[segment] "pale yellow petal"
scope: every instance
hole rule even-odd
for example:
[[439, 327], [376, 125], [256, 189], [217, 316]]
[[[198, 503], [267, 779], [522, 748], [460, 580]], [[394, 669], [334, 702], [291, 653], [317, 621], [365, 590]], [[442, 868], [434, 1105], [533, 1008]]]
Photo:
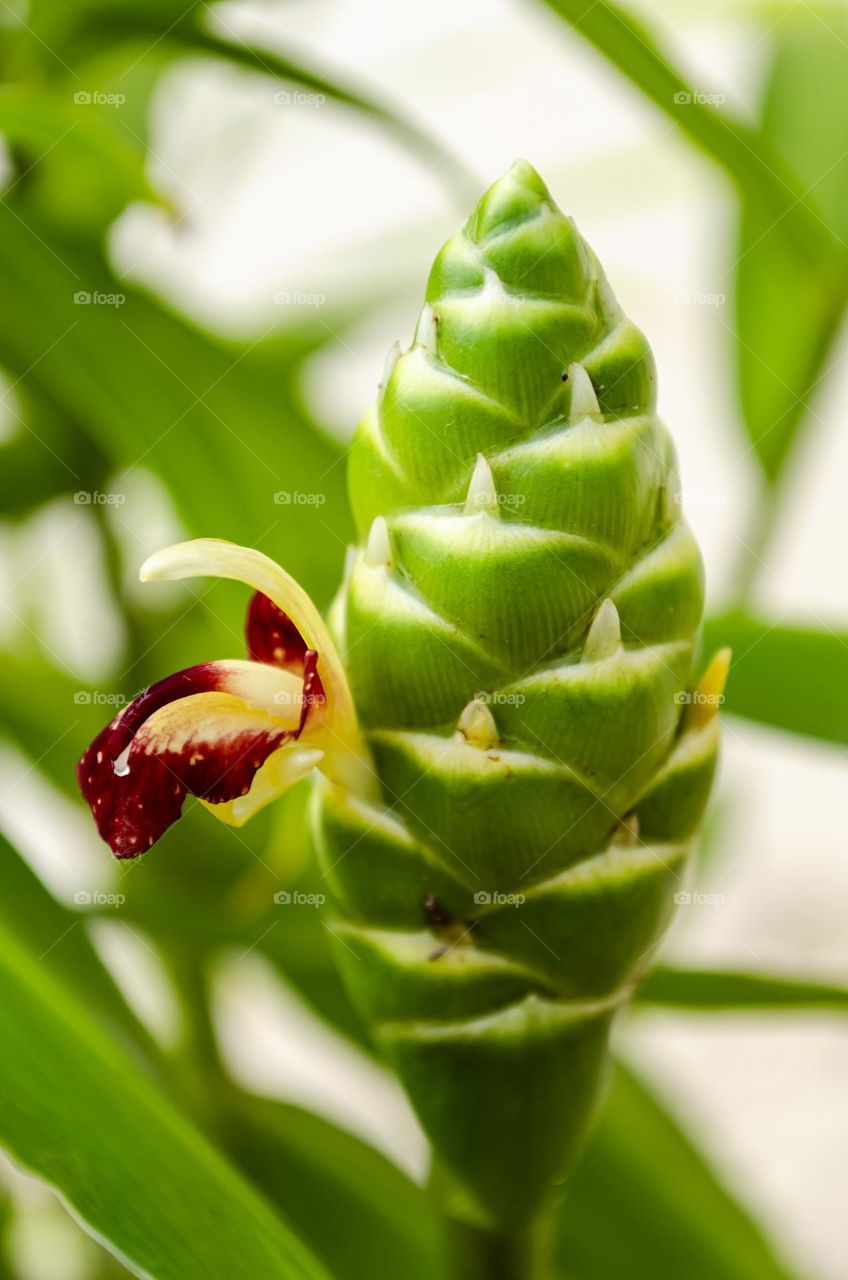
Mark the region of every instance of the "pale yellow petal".
[[280, 749], [271, 755], [255, 776], [249, 792], [229, 802], [214, 804], [201, 801], [218, 819], [231, 826], [240, 827], [258, 811], [277, 798], [316, 767], [324, 756], [322, 751], [295, 743]]

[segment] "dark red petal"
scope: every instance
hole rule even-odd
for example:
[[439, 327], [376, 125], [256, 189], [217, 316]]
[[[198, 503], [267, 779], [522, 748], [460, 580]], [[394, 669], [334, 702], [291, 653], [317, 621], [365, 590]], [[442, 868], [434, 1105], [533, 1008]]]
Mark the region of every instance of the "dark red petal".
[[[308, 649], [304, 639], [288, 615], [264, 594], [257, 592], [251, 597], [246, 616], [245, 627], [248, 655], [253, 660], [281, 667], [299, 674], [304, 672]], [[317, 672], [313, 672], [313, 693], [315, 701], [324, 701], [324, 690]]]
[[245, 628], [248, 653], [251, 659], [268, 664], [279, 666], [299, 672], [303, 670], [307, 647], [306, 643], [288, 615], [281, 610], [264, 594], [257, 592], [251, 598], [246, 615]]
[[[99, 833], [119, 858], [130, 858], [146, 851], [179, 816], [187, 793], [216, 804], [247, 793], [256, 773], [274, 750], [301, 735], [311, 709], [324, 698], [316, 672], [317, 653], [305, 651], [303, 699], [297, 730], [279, 728], [269, 719], [268, 726], [219, 739], [192, 737], [177, 750], [158, 748], [145, 732], [145, 725], [154, 712], [172, 702], [195, 694], [220, 691], [226, 680], [219, 664], [203, 664], [170, 676], [144, 691], [99, 734], [80, 760], [77, 771], [81, 791], [92, 811]], [[127, 752], [117, 773], [115, 763]]]

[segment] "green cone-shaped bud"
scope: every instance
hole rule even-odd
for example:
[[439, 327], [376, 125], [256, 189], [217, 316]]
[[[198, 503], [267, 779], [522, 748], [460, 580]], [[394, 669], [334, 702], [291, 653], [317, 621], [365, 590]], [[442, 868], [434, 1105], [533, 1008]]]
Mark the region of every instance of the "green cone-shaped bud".
[[413, 344], [390, 358], [377, 404], [362, 424], [352, 450], [349, 484], [361, 538], [333, 615], [352, 691], [381, 784], [384, 808], [324, 784], [317, 812], [323, 865], [338, 907], [338, 956], [354, 996], [400, 1074], [468, 1221], [522, 1229], [569, 1166], [599, 1091], [611, 1019], [631, 992], [667, 924], [715, 770], [720, 662], [698, 695], [687, 694], [703, 603], [699, 550], [681, 517], [673, 446], [655, 411], [655, 367], [645, 338], [622, 313], [594, 255], [529, 165], [519, 161], [487, 194], [435, 261]]

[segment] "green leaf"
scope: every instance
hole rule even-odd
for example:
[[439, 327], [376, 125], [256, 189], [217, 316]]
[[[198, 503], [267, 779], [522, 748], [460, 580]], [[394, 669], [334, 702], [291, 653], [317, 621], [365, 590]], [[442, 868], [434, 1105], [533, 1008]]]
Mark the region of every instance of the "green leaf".
[[[24, 517], [38, 506], [57, 496], [83, 488], [91, 492], [104, 490], [108, 467], [104, 457], [76, 426], [43, 397], [34, 396], [35, 387], [30, 386], [23, 396], [20, 384], [15, 387], [13, 416], [18, 422], [10, 437], [0, 444], [0, 508], [6, 518]], [[6, 403], [7, 409], [12, 402], [11, 395]]]
[[354, 110], [384, 128], [423, 159], [431, 169], [467, 194], [470, 180], [467, 170], [451, 153], [449, 148], [392, 106], [343, 79], [313, 70], [302, 52], [276, 52], [261, 45], [232, 38], [226, 25], [226, 6], [172, 4], [170, 0], [158, 0], [157, 5], [130, 3], [119, 5], [112, 0], [88, 0], [70, 10], [49, 0], [38, 0], [34, 7], [43, 40], [77, 68], [78, 60], [104, 48], [126, 47], [126, 60], [131, 66], [154, 50], [159, 58], [163, 50], [173, 49], [220, 57], [252, 71], [266, 74]]
[[[69, 89], [62, 97], [28, 85], [16, 84], [0, 88], [0, 130], [10, 142], [38, 147], [41, 155], [54, 157], [55, 152], [68, 152], [72, 157], [80, 180], [79, 164], [107, 171], [113, 198], [119, 206], [132, 200], [163, 203], [146, 177], [144, 153], [132, 145], [89, 103], [76, 103]], [[40, 155], [32, 164], [39, 163]]]
[[293, 1106], [236, 1093], [226, 1104], [225, 1138], [232, 1157], [281, 1210], [298, 1233], [338, 1280], [372, 1280], [377, 1276], [402, 1276], [406, 1280], [435, 1280], [445, 1274], [440, 1222], [430, 1198], [384, 1157], [358, 1139], [317, 1116]]
[[[738, 377], [746, 427], [768, 480], [777, 481], [799, 429], [812, 421], [807, 403], [819, 380], [844, 310], [848, 287], [844, 257], [830, 265], [824, 259], [817, 267], [787, 241], [773, 213], [748, 194], [743, 201], [736, 258], [736, 305]], [[821, 211], [822, 222], [831, 228], [844, 250], [848, 226], [848, 15], [834, 7], [823, 22], [812, 10], [784, 15], [773, 25], [773, 60], [766, 86], [761, 132], [798, 176], [809, 203]]]
[[775, 1257], [757, 1225], [718, 1180], [706, 1162], [648, 1090], [628, 1071], [619, 1065], [594, 1134], [568, 1190], [558, 1223], [557, 1256], [564, 1276], [590, 1280], [724, 1280], [788, 1280], [789, 1274]]
[[[348, 524], [348, 508], [339, 448], [321, 435], [299, 400], [298, 380], [302, 359], [329, 337], [330, 329], [318, 322], [311, 334], [246, 346], [214, 340], [118, 278], [92, 243], [68, 237], [25, 207], [21, 212], [0, 204], [0, 268], [4, 272], [6, 305], [0, 315], [0, 361], [22, 382], [59, 406], [67, 417], [82, 424], [117, 469], [141, 464], [158, 471], [171, 491], [184, 521], [193, 533], [215, 535], [253, 544], [282, 561], [317, 597], [326, 599], [338, 583]], [[79, 295], [98, 293], [124, 299], [114, 305], [77, 302]], [[274, 502], [279, 492], [319, 495], [314, 503]]]
[[805, 259], [811, 262], [829, 261], [837, 245], [805, 200], [804, 189], [766, 138], [734, 117], [724, 104], [719, 108], [700, 100], [701, 86], [693, 86], [666, 51], [658, 46], [650, 32], [618, 7], [603, 0], [545, 0], [576, 32], [590, 41], [711, 158], [724, 168], [735, 184], [775, 221]]
[[273, 52], [264, 47], [232, 40], [199, 27], [178, 25], [168, 34], [168, 38], [184, 43], [187, 48], [226, 59], [249, 70], [273, 76], [284, 82], [300, 86], [307, 92], [317, 94], [355, 110], [386, 127], [403, 143], [419, 154], [426, 163], [449, 179], [463, 196], [476, 186], [476, 182], [443, 142], [436, 140], [393, 107], [388, 106], [360, 90], [309, 68], [299, 53], [297, 57]]
[[3, 892], [0, 896], [0, 921], [29, 952], [34, 960], [38, 961], [72, 992], [84, 993], [87, 1005], [105, 1027], [132, 1048], [140, 1048], [148, 1061], [157, 1059], [158, 1051], [149, 1034], [128, 1007], [120, 991], [89, 940], [84, 924], [84, 915], [65, 907], [54, 898], [16, 850], [0, 835], [0, 865], [2, 869]]
[[751, 1010], [775, 1010], [848, 1011], [848, 988], [826, 983], [777, 976], [726, 971], [692, 970], [658, 967], [650, 972], [635, 996], [638, 1003], [704, 1011]]
[[731, 647], [733, 654], [726, 694], [726, 711], [770, 726], [840, 744], [848, 743], [848, 634], [777, 624], [737, 612], [709, 619], [703, 637], [707, 653], [724, 644]]
[[5, 930], [0, 930], [0, 1037], [5, 1048], [0, 1063], [0, 1140], [20, 1164], [57, 1189], [83, 1224], [139, 1275], [161, 1280], [190, 1280], [224, 1275], [230, 1280], [327, 1280], [326, 1273], [251, 1188], [165, 1100], [133, 1064], [98, 1028], [85, 1009], [33, 962]]

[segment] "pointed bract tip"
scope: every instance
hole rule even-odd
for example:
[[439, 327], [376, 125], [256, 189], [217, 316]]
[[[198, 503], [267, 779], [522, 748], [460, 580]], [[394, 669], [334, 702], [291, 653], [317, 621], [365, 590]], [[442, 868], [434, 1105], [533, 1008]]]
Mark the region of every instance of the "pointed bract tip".
[[666, 522], [670, 524], [675, 523], [680, 516], [682, 488], [679, 473], [676, 467], [671, 467], [667, 475], [663, 492], [663, 512]]
[[612, 319], [618, 315], [621, 311], [621, 306], [613, 290], [605, 276], [598, 283], [598, 295], [603, 313], [608, 319]]
[[384, 391], [387, 386], [395, 366], [402, 353], [399, 340], [395, 340], [390, 348], [385, 361], [380, 387]]
[[628, 848], [634, 847], [640, 842], [638, 814], [634, 811], [622, 817], [617, 828], [613, 834], [612, 841], [615, 845]]
[[612, 657], [621, 646], [621, 629], [618, 611], [612, 599], [606, 598], [598, 609], [590, 626], [581, 656], [581, 661], [596, 661]]
[[553, 207], [553, 201], [545, 184], [534, 168], [525, 160], [518, 159], [484, 194], [467, 225], [473, 239], [479, 242], [499, 233], [502, 228], [509, 228], [537, 214], [540, 206]]
[[384, 516], [377, 516], [372, 523], [369, 533], [365, 553], [365, 560], [369, 565], [376, 566], [390, 567], [392, 562], [390, 533]]
[[489, 708], [480, 698], [474, 698], [464, 709], [457, 724], [457, 732], [471, 745], [483, 750], [489, 749], [499, 741], [499, 737], [496, 724]]
[[578, 422], [588, 417], [601, 419], [602, 415], [594, 387], [588, 373], [581, 364], [574, 362], [568, 367], [568, 379], [571, 390], [571, 397], [569, 418], [571, 422]]
[[512, 164], [504, 177], [507, 177], [536, 193], [541, 199], [550, 199], [550, 194], [543, 180], [533, 165], [524, 158], [519, 157]]
[[498, 504], [493, 475], [489, 464], [483, 454], [478, 454], [477, 459], [468, 488], [464, 511], [465, 515], [473, 515], [485, 511], [492, 515], [499, 514]]
[[437, 355], [437, 330], [435, 317], [430, 303], [425, 303], [420, 314], [414, 337], [414, 344], [423, 348], [428, 354]]
[[714, 654], [701, 678], [690, 696], [690, 700], [685, 710], [684, 731], [702, 727], [714, 719], [725, 699], [724, 691], [730, 667], [732, 652], [730, 648], [724, 647]]

